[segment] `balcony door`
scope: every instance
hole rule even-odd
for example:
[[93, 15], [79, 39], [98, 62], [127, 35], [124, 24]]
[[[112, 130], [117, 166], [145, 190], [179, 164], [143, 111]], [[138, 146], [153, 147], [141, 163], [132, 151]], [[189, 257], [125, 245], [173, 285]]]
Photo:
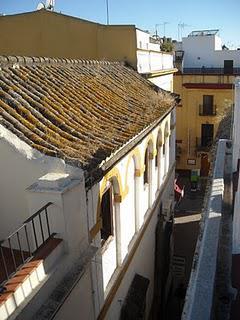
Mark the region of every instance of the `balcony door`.
[[233, 74], [233, 60], [224, 60], [224, 74]]
[[214, 125], [212, 124], [202, 124], [201, 129], [201, 145], [204, 147], [210, 146], [211, 145], [213, 141], [214, 129]]
[[203, 95], [203, 115], [212, 115], [213, 113], [213, 100], [214, 96], [212, 95]]

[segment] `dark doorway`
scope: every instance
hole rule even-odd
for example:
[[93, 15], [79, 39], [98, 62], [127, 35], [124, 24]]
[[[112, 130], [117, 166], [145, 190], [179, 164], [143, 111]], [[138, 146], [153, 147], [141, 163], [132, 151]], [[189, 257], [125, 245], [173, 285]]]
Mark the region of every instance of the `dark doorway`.
[[200, 175], [204, 177], [208, 176], [210, 165], [209, 161], [208, 160], [208, 155], [206, 154], [202, 154], [201, 157], [201, 166]]
[[224, 74], [233, 74], [233, 60], [224, 60]]
[[214, 126], [213, 124], [202, 124], [201, 129], [201, 146], [203, 147], [207, 147], [211, 146], [212, 142], [213, 142]]

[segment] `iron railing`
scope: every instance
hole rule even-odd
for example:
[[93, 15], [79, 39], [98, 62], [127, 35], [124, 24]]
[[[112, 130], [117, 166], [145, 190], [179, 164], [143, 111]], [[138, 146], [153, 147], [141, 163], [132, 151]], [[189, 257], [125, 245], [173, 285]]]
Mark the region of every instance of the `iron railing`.
[[197, 137], [196, 140], [196, 147], [197, 151], [203, 151], [208, 152], [210, 149], [212, 145], [213, 141], [214, 140], [209, 137], [208, 139], [207, 137], [204, 139]]
[[200, 104], [199, 107], [199, 115], [202, 116], [216, 116], [216, 112], [217, 110], [216, 105], [206, 105]]
[[211, 68], [204, 67], [200, 68], [185, 68], [183, 69], [183, 73], [188, 74], [220, 74], [225, 75], [223, 74], [234, 75], [240, 75], [240, 68]]
[[50, 227], [48, 213], [48, 207], [53, 203], [49, 202], [29, 218], [16, 230], [12, 233], [5, 239], [0, 242], [0, 270], [1, 268], [0, 277], [0, 292], [3, 290], [5, 282], [14, 276], [17, 271], [33, 257], [37, 250], [45, 244], [48, 239], [55, 234], [51, 232]]

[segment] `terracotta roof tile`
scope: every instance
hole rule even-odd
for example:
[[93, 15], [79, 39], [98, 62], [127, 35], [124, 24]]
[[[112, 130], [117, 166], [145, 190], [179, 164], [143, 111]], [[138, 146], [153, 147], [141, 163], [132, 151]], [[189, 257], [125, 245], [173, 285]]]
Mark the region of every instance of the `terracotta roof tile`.
[[158, 92], [154, 86], [131, 69], [118, 62], [91, 61], [29, 57], [10, 57], [0, 56], [0, 123], [6, 127], [34, 148], [45, 154], [62, 158], [70, 163], [87, 169], [96, 166], [149, 125], [163, 116], [173, 104], [172, 98], [166, 93]]

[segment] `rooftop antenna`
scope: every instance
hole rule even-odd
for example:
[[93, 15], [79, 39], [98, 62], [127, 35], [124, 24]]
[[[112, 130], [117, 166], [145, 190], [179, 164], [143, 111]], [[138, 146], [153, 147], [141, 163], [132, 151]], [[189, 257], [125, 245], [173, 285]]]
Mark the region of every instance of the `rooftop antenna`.
[[157, 35], [158, 37], [157, 30], [158, 25], [159, 26], [163, 26], [163, 35], [165, 38], [165, 33], [166, 25], [170, 23], [168, 22], [164, 22], [160, 24], [155, 24], [156, 37]]
[[109, 7], [108, 0], [106, 0], [106, 6], [107, 20], [107, 25], [109, 25]]
[[178, 41], [181, 41], [182, 37], [182, 34], [185, 27], [193, 27], [193, 26], [183, 23], [179, 22], [178, 25]]

